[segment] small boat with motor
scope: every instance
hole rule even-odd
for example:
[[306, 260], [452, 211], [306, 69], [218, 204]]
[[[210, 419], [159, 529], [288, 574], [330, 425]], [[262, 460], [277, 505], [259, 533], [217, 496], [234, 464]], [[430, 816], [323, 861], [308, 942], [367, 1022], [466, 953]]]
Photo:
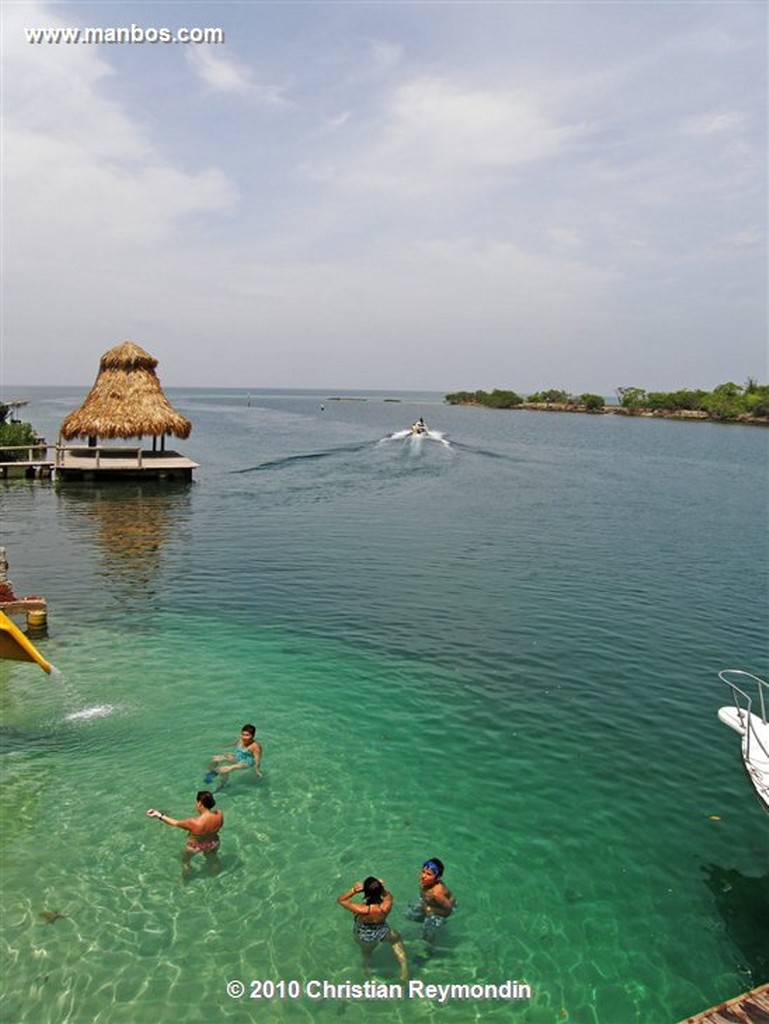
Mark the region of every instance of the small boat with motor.
[[769, 723], [767, 719], [767, 709], [769, 705], [769, 684], [751, 673], [737, 668], [719, 671], [719, 678], [731, 690], [733, 704], [719, 708], [718, 719], [741, 735], [741, 749], [744, 766], [763, 808], [769, 813]]
[[406, 442], [408, 448], [414, 453], [422, 452], [424, 441], [436, 442], [447, 448], [452, 447], [441, 431], [429, 429], [422, 417], [408, 428], [397, 431], [381, 439], [380, 443], [392, 441]]

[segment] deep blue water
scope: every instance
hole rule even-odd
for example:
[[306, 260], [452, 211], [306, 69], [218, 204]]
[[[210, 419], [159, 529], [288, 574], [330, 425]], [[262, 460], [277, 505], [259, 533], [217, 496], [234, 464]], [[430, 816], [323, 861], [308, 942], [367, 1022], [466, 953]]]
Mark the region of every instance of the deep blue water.
[[[171, 402], [194, 422], [193, 434], [177, 446], [201, 464], [192, 487], [57, 485], [39, 481], [0, 482], [2, 533], [17, 594], [43, 593], [49, 601], [49, 635], [38, 644], [62, 675], [51, 680], [29, 664], [0, 662], [3, 721], [3, 1024], [275, 1020], [515, 1021], [590, 1024], [669, 1024], [769, 979], [769, 826], [742, 771], [738, 738], [718, 722], [719, 668], [741, 667], [767, 678], [767, 431], [743, 426], [447, 407], [438, 395], [360, 394], [351, 402], [323, 393], [169, 390]], [[436, 984], [526, 982], [530, 1000], [315, 1000], [305, 993], [307, 981], [363, 982], [350, 919], [334, 898], [365, 874], [382, 875], [396, 898], [391, 921], [403, 934], [415, 979]], [[265, 748], [265, 778], [237, 778], [224, 796], [223, 874], [181, 886], [177, 862], [184, 835], [145, 819], [144, 808], [159, 805], [178, 818], [190, 813], [208, 756], [233, 740], [244, 721], [255, 721]], [[460, 904], [430, 957], [404, 910], [416, 894], [419, 865], [440, 855]], [[85, 389], [27, 389], [26, 417], [52, 441], [59, 421], [82, 401]], [[297, 980], [301, 996], [264, 1002], [227, 997], [232, 980]], [[440, 438], [392, 438], [421, 413]], [[389, 948], [374, 956], [374, 979], [397, 980]], [[44, 909], [67, 915], [47, 924]]]

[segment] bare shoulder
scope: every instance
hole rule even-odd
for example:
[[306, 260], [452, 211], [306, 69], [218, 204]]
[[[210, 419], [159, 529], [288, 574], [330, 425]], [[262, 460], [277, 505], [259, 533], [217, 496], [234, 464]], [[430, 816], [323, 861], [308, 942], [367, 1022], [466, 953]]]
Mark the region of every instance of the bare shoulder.
[[451, 889], [441, 881], [439, 890], [442, 896], [448, 900], [453, 901], [454, 897]]
[[224, 822], [224, 815], [222, 811], [218, 810], [211, 810], [199, 819], [199, 823], [201, 830], [207, 832], [221, 828]]

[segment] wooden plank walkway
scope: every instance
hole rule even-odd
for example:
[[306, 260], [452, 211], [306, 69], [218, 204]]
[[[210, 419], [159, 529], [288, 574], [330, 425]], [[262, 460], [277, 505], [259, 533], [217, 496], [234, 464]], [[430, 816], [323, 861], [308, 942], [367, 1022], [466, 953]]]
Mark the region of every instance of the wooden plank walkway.
[[62, 452], [56, 470], [62, 476], [77, 473], [88, 473], [97, 476], [101, 474], [135, 472], [144, 475], [167, 472], [175, 470], [190, 471], [199, 467], [197, 463], [174, 451], [126, 450], [102, 448], [97, 450], [95, 455], [85, 449], [67, 449]]
[[[166, 478], [191, 480], [193, 469], [199, 468], [198, 464], [173, 450], [144, 450], [140, 447], [115, 447], [102, 446], [94, 448], [78, 447], [56, 449], [57, 458], [34, 458], [30, 450], [28, 459], [11, 462], [0, 462], [0, 479], [18, 476], [30, 478], [88, 479], [92, 480], [109, 477], [132, 477], [137, 479]], [[38, 445], [37, 449], [52, 449], [56, 446]]]
[[769, 1024], [769, 984], [765, 984], [748, 992], [681, 1021], [680, 1024]]
[[47, 611], [47, 600], [43, 597], [37, 597], [15, 598], [8, 600], [4, 600], [0, 601], [0, 610], [9, 616], [25, 614], [30, 611]]
[[42, 478], [51, 476], [53, 468], [53, 462], [42, 460], [24, 461], [4, 462], [0, 462], [0, 478], [5, 479], [17, 476], [23, 476], [31, 478], [37, 477]]

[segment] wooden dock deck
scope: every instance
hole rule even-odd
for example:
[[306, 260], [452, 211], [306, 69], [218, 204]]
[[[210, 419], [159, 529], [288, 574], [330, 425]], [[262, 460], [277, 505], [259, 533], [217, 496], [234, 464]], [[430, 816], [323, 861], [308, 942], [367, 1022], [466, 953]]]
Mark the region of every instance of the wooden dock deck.
[[53, 470], [53, 463], [46, 460], [22, 460], [18, 461], [0, 462], [0, 479], [7, 479], [15, 477], [24, 477], [29, 479], [40, 478], [50, 478]]
[[0, 480], [19, 475], [28, 478], [52, 478], [60, 480], [151, 479], [192, 480], [192, 470], [199, 468], [198, 464], [173, 450], [147, 450], [137, 446], [83, 446], [73, 447], [41, 444], [32, 447], [24, 446], [23, 453], [26, 457], [17, 461], [0, 461]]
[[693, 1016], [687, 1018], [679, 1024], [769, 1024], [769, 984], [766, 984]]
[[122, 448], [101, 447], [93, 449], [84, 448], [60, 450], [58, 461], [54, 468], [56, 478], [62, 480], [96, 480], [113, 478], [192, 480], [192, 470], [198, 468], [198, 464], [174, 451], [156, 451]]

